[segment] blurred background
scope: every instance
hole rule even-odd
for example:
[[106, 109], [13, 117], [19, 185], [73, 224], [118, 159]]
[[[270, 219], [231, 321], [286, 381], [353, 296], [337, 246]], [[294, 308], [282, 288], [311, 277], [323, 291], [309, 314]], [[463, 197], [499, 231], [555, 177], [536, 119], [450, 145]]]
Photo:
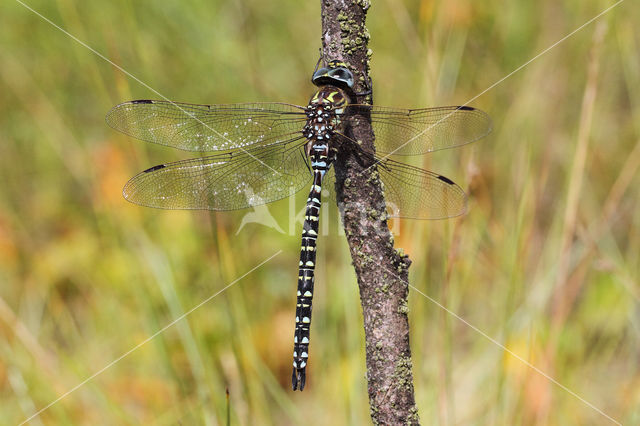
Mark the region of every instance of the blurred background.
[[[267, 207], [282, 230], [250, 222], [239, 230], [245, 211], [218, 213], [151, 210], [127, 203], [120, 194], [129, 177], [155, 164], [189, 158], [191, 154], [133, 140], [106, 127], [104, 116], [112, 106], [125, 100], [160, 97], [15, 1], [0, 3], [0, 379], [0, 424], [18, 424], [109, 364], [107, 369], [49, 408], [29, 424], [227, 424], [256, 425], [357, 425], [369, 423], [361, 311], [355, 278], [336, 209], [328, 204], [321, 220], [328, 231], [319, 240], [308, 385], [301, 394], [289, 390], [300, 225], [290, 214], [303, 206], [307, 191]], [[454, 425], [611, 424], [598, 410], [625, 424], [640, 424], [640, 204], [640, 60], [639, 9], [628, 0], [470, 103], [493, 116], [494, 133], [470, 146], [410, 159], [412, 163], [448, 176], [470, 192], [469, 214], [449, 221], [395, 221], [396, 244], [412, 257], [411, 284], [432, 299], [411, 290], [409, 301], [416, 401], [423, 424]], [[318, 1], [117, 0], [109, 2], [28, 0], [31, 7], [168, 98], [193, 103], [276, 101], [305, 105], [314, 90], [309, 81], [321, 45]], [[609, 6], [613, 1], [386, 0], [374, 2], [368, 16], [376, 104], [411, 108], [465, 103]], [[140, 343], [280, 250], [279, 254], [121, 360], [109, 365]], [[522, 362], [533, 364], [574, 393], [557, 386]], [[477, 331], [486, 333], [521, 358], [512, 356]]]

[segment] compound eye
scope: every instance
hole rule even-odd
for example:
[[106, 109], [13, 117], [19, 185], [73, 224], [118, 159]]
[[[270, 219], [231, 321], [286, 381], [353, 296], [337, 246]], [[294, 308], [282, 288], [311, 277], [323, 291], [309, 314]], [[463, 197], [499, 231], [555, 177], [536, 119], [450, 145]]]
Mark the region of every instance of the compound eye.
[[338, 68], [333, 71], [332, 75], [340, 79], [344, 80], [348, 79], [348, 74], [344, 69], [340, 68]]

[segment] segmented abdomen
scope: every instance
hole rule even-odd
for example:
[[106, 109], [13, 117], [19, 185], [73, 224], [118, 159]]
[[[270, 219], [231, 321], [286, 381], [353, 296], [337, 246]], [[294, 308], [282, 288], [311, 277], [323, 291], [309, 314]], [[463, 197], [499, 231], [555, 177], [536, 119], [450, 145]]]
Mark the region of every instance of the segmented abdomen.
[[306, 369], [309, 351], [310, 328], [312, 311], [312, 301], [314, 285], [314, 274], [316, 258], [316, 242], [319, 226], [319, 216], [321, 204], [321, 189], [322, 180], [330, 164], [328, 160], [328, 145], [314, 145], [311, 150], [311, 155], [313, 174], [313, 183], [308, 198], [303, 227], [299, 269], [294, 340], [293, 368], [292, 381], [293, 390], [302, 390], [305, 384], [306, 376]]

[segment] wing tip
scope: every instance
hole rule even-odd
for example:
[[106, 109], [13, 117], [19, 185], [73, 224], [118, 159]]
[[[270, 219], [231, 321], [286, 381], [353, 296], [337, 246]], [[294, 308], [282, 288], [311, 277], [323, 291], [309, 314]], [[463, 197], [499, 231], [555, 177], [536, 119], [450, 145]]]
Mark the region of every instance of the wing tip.
[[493, 129], [493, 122], [490, 115], [486, 112], [480, 109], [466, 105], [460, 105], [455, 107], [456, 110], [468, 111], [473, 112], [483, 117], [486, 121], [486, 131], [483, 133], [478, 135], [478, 137], [470, 141], [471, 142], [481, 139], [488, 135]]
[[105, 116], [105, 123], [111, 128], [115, 130], [120, 130], [116, 127], [116, 123], [113, 119], [114, 115], [117, 113], [117, 109], [121, 104], [120, 104], [113, 107], [109, 110]]
[[108, 125], [114, 129], [121, 131], [121, 129], [117, 127], [116, 120], [112, 119], [119, 114], [122, 108], [129, 105], [144, 104], [153, 104], [157, 102], [157, 101], [146, 99], [141, 99], [137, 100], [134, 100], [122, 102], [112, 107], [107, 113], [105, 117], [105, 120]]

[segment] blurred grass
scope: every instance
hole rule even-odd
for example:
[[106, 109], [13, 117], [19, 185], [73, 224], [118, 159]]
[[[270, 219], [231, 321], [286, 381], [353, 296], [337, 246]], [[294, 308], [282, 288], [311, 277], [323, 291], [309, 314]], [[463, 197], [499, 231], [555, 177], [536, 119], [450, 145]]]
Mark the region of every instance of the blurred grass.
[[[18, 4], [10, 1], [0, 4], [0, 249], [0, 415], [2, 424], [17, 424], [276, 252], [284, 252], [43, 413], [31, 424], [226, 424], [226, 387], [230, 390], [231, 424], [365, 424], [369, 422], [359, 300], [348, 253], [333, 206], [322, 213], [331, 235], [320, 238], [309, 382], [303, 394], [289, 391], [299, 226], [291, 236], [252, 223], [236, 234], [244, 212], [218, 213], [156, 211], [127, 204], [120, 196], [123, 183], [138, 170], [189, 155], [137, 142], [110, 130], [103, 122], [109, 107], [127, 99], [158, 97]], [[640, 11], [627, 1], [602, 18], [602, 46], [594, 49], [595, 24], [588, 27], [472, 103], [494, 117], [495, 132], [474, 146], [411, 160], [460, 182], [471, 194], [469, 215], [446, 222], [395, 222], [400, 232], [395, 243], [412, 256], [411, 283], [623, 424], [640, 424], [639, 330], [640, 218], [638, 211], [640, 151]], [[113, 1], [108, 3], [39, 0], [27, 3], [170, 99], [200, 103], [279, 101], [305, 104], [313, 91], [309, 79], [319, 48], [319, 6], [314, 2]], [[369, 13], [376, 104], [413, 107], [462, 104], [611, 4], [604, 1], [476, 2], [446, 1], [375, 2]], [[606, 424], [606, 419], [413, 291], [409, 300], [417, 404], [424, 424]], [[285, 232], [289, 229], [289, 200], [268, 207]], [[586, 123], [584, 101], [594, 113]], [[303, 205], [305, 193], [295, 197], [297, 209]], [[600, 68], [589, 77], [589, 65]]]

